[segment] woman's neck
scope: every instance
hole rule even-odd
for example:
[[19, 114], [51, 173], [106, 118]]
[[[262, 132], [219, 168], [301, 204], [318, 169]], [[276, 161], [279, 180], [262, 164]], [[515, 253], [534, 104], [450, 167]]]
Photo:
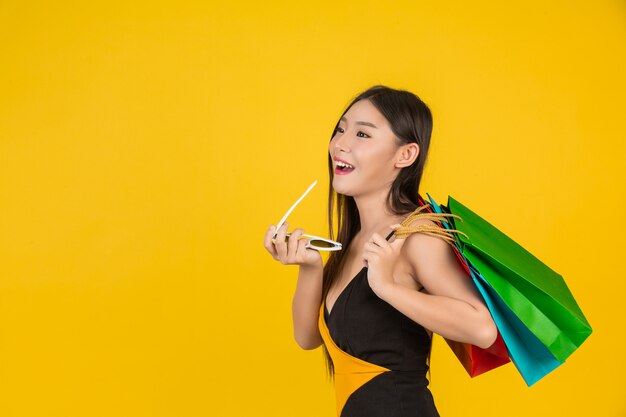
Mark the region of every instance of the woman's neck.
[[375, 232], [385, 237], [393, 230], [389, 227], [395, 223], [399, 223], [404, 219], [405, 215], [398, 215], [390, 214], [387, 210], [386, 201], [388, 189], [383, 194], [355, 197], [355, 202], [359, 211], [360, 221], [360, 228], [359, 235], [365, 238], [369, 238]]

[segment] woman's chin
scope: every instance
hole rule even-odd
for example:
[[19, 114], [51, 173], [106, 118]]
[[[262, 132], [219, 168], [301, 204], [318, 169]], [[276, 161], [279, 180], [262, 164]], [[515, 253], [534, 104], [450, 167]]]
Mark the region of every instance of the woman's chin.
[[344, 195], [347, 196], [352, 196], [351, 188], [348, 187], [342, 184], [336, 184], [335, 180], [333, 180], [332, 185], [333, 190], [338, 194]]

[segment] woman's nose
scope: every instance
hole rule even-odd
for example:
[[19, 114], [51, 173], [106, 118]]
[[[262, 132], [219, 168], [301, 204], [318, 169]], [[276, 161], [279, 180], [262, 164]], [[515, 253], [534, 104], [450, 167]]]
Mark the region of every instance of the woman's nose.
[[335, 139], [335, 149], [343, 149], [343, 150], [347, 149], [347, 148], [346, 144], [349, 139], [346, 137], [345, 133]]

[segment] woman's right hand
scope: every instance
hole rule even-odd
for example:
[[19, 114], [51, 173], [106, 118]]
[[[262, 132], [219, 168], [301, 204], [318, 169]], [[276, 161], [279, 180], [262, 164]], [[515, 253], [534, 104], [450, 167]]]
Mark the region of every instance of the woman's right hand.
[[274, 259], [286, 265], [291, 265], [293, 264], [307, 267], [324, 266], [319, 251], [305, 247], [307, 243], [307, 238], [299, 238], [305, 231], [302, 229], [296, 229], [291, 233], [287, 242], [285, 240], [288, 224], [286, 221], [278, 231], [276, 238], [272, 239], [275, 232], [275, 226], [271, 224], [266, 234], [264, 241], [264, 246]]

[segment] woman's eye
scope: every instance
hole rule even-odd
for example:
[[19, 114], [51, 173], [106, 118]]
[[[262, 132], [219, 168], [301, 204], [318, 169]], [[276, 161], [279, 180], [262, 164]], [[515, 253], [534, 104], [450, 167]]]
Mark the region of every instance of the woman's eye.
[[[362, 131], [358, 131], [357, 134], [357, 136], [362, 137], [364, 136], [359, 136], [359, 134], [362, 134], [369, 138], [370, 136], [364, 132]], [[335, 130], [340, 133], [344, 133], [343, 128], [339, 127], [338, 126]]]

